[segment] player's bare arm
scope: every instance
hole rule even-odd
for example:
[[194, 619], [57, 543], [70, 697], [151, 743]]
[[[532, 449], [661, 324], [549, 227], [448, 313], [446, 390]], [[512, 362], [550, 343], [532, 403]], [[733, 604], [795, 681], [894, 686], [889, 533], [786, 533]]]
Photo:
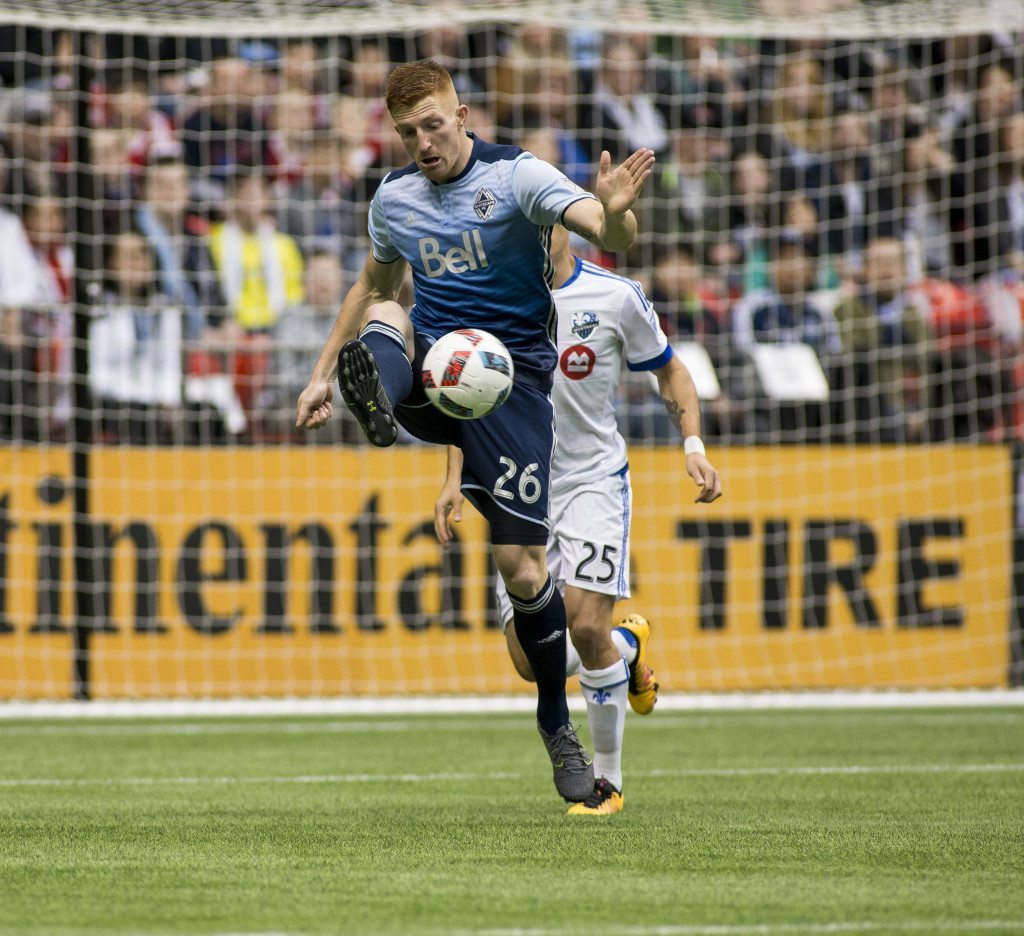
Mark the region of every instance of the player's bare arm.
[[461, 523], [461, 512], [464, 498], [461, 492], [461, 481], [463, 462], [462, 450], [456, 446], [449, 445], [447, 449], [447, 468], [445, 481], [435, 505], [435, 530], [439, 543], [447, 549], [450, 544], [453, 534], [448, 520]]
[[332, 414], [333, 386], [336, 375], [338, 354], [345, 343], [357, 336], [368, 308], [373, 304], [394, 299], [398, 296], [406, 271], [406, 262], [401, 259], [388, 263], [377, 261], [371, 252], [357, 281], [350, 289], [342, 303], [335, 323], [312, 373], [309, 383], [298, 399], [296, 426], [314, 430], [325, 424]]
[[[670, 417], [685, 439], [700, 439], [700, 419], [698, 395], [691, 376], [685, 365], [677, 356], [673, 356], [664, 366], [655, 371], [658, 381], [660, 394]], [[686, 471], [702, 491], [695, 499], [695, 503], [709, 503], [721, 496], [722, 492], [719, 474], [702, 451], [694, 451], [686, 454]]]
[[641, 149], [632, 154], [620, 165], [612, 169], [610, 153], [602, 151], [594, 190], [597, 200], [583, 199], [572, 204], [565, 212], [563, 223], [568, 229], [582, 236], [603, 250], [620, 251], [628, 249], [632, 244], [637, 232], [637, 221], [631, 209], [653, 169], [656, 154], [650, 149]]

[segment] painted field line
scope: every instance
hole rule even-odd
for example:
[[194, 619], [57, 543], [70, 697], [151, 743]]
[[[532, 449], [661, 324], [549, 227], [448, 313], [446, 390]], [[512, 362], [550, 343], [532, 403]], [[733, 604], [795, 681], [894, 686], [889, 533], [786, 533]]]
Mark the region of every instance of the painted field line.
[[[272, 699], [239, 699], [205, 700], [171, 699], [155, 700], [0, 702], [0, 719], [31, 718], [154, 717], [197, 716], [388, 715], [501, 713], [533, 711], [537, 700], [530, 694], [497, 696], [453, 696]], [[796, 709], [875, 709], [1024, 706], [1024, 689], [971, 689], [965, 690], [889, 690], [660, 694], [658, 705], [659, 711], [734, 711]], [[584, 711], [583, 701], [573, 692], [569, 700], [572, 711]]]
[[[686, 936], [787, 936], [801, 934], [812, 936], [829, 936], [833, 934], [880, 933], [961, 933], [969, 931], [1024, 933], [1024, 920], [989, 919], [985, 920], [913, 920], [891, 921], [856, 921], [825, 923], [706, 924], [658, 925], [622, 925], [609, 930], [598, 925], [585, 929], [589, 936]], [[501, 928], [448, 930], [448, 936], [568, 936], [582, 931], [571, 927], [561, 928]]]
[[[526, 779], [527, 774], [512, 772], [439, 772], [429, 773], [376, 774], [372, 773], [306, 775], [139, 777], [25, 778], [0, 778], [0, 788], [37, 787], [127, 786], [205, 786], [305, 784], [420, 783]], [[976, 764], [840, 765], [819, 765], [768, 767], [743, 767], [659, 769], [629, 772], [632, 778], [738, 778], [756, 776], [819, 776], [914, 774], [971, 774], [1024, 772], [1024, 763], [982, 763]]]
[[[259, 735], [384, 734], [428, 731], [435, 727], [447, 730], [532, 731], [532, 722], [521, 717], [522, 713], [485, 713], [478, 716], [429, 715], [407, 721], [395, 716], [382, 717], [365, 715], [350, 716], [344, 721], [327, 721], [311, 716], [298, 720], [283, 720], [265, 717], [253, 718], [233, 716], [242, 720], [220, 722], [202, 718], [164, 723], [150, 720], [130, 721], [120, 718], [98, 720], [60, 719], [58, 724], [39, 724], [34, 720], [18, 720], [4, 725], [0, 714], [0, 737], [180, 736]], [[742, 725], [788, 730], [794, 723], [817, 722], [823, 716], [832, 719], [864, 719], [864, 710], [797, 710], [777, 709], [748, 712], [714, 712], [659, 714], [652, 718], [629, 717], [629, 730], [703, 730]], [[911, 724], [923, 727], [943, 727], [971, 721], [1024, 726], [1024, 711], [1007, 712], [984, 708], [969, 708], [953, 712], [943, 709], [924, 711], [899, 711], [890, 715], [902, 725]]]

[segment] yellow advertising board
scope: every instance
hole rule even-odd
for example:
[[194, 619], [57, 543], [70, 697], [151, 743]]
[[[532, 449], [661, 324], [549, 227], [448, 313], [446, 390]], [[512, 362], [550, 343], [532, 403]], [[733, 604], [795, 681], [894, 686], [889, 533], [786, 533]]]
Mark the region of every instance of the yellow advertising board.
[[73, 608], [71, 535], [72, 491], [69, 483], [70, 459], [66, 451], [51, 449], [21, 449], [0, 447], [0, 699], [69, 698], [72, 694], [73, 657], [71, 627]]
[[[88, 644], [89, 675], [93, 698], [204, 697], [529, 692], [514, 674], [494, 622], [484, 523], [468, 505], [455, 548], [441, 551], [433, 536], [433, 505], [443, 473], [443, 453], [431, 448], [309, 449], [96, 449], [92, 455], [91, 499], [100, 618]], [[903, 687], [1004, 686], [1009, 666], [1012, 474], [1008, 452], [994, 447], [868, 448], [722, 449], [711, 454], [723, 477], [725, 496], [713, 505], [696, 505], [679, 449], [639, 449], [630, 456], [633, 482], [632, 598], [620, 605], [648, 615], [656, 629], [651, 658], [663, 688], [677, 690], [898, 686]], [[7, 698], [68, 697], [71, 671], [70, 497], [55, 498], [54, 477], [66, 488], [68, 462], [57, 453], [0, 451], [9, 472], [0, 502], [0, 544], [6, 564], [0, 632], [0, 695]]]

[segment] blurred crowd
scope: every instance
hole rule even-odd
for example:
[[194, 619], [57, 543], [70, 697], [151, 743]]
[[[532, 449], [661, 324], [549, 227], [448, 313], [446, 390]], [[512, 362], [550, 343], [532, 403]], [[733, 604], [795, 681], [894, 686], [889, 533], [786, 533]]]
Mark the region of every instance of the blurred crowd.
[[[106, 443], [357, 443], [362, 437], [344, 412], [316, 435], [294, 431], [294, 407], [345, 293], [365, 258], [367, 205], [385, 173], [408, 162], [382, 104], [386, 74], [398, 62], [431, 55], [450, 69], [478, 137], [522, 146], [589, 188], [602, 149], [618, 161], [640, 146], [656, 150], [658, 166], [638, 207], [641, 235], [627, 256], [605, 256], [574, 240], [578, 253], [641, 280], [672, 342], [703, 347], [711, 364], [704, 434], [718, 443], [1003, 441], [1024, 439], [1024, 48], [1020, 35], [961, 36], [951, 39], [853, 41], [723, 40], [629, 32], [628, 21], [611, 33], [567, 32], [541, 26], [444, 27], [413, 34], [241, 41], [116, 36], [94, 37], [86, 50], [92, 78], [84, 108], [76, 110], [73, 39], [67, 34], [0, 26], [0, 439], [61, 441], [70, 427], [75, 232], [83, 182], [75, 157], [77, 114], [84, 112], [94, 174], [88, 206], [102, 255], [93, 293], [88, 372], [96, 441]], [[673, 441], [673, 431], [649, 382], [623, 379], [622, 429], [633, 442]], [[828, 383], [828, 396], [812, 392], [818, 374]]]

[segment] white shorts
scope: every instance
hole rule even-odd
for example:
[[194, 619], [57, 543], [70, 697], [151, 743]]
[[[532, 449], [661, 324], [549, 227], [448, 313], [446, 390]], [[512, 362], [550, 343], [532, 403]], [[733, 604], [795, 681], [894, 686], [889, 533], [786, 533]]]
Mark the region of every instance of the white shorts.
[[[547, 546], [547, 558], [550, 575], [563, 593], [567, 585], [620, 598], [629, 598], [630, 564], [629, 557], [632, 492], [628, 468], [621, 472], [568, 490], [554, 489], [549, 506], [550, 534]], [[502, 630], [512, 617], [512, 609], [503, 581], [499, 575], [496, 586], [499, 617]]]

